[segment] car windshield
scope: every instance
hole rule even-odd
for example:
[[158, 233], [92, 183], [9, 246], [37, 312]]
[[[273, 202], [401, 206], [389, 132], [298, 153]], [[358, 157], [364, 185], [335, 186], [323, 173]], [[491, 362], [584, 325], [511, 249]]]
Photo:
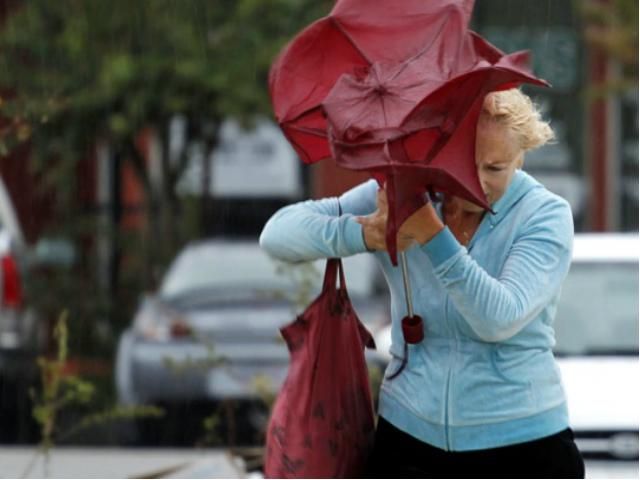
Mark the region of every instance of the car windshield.
[[564, 284], [555, 322], [557, 344], [555, 349], [556, 353], [561, 355], [638, 354], [638, 262], [589, 263], [575, 262]]
[[[306, 296], [309, 301], [320, 292], [325, 262], [321, 261], [297, 264], [289, 264], [272, 259], [255, 244], [209, 244], [205, 243], [189, 247], [181, 253], [171, 266], [164, 279], [160, 289], [160, 295], [166, 299], [184, 299], [188, 297], [197, 302], [206, 299], [214, 301], [223, 299], [234, 300], [240, 298], [259, 298], [268, 299]], [[365, 255], [358, 255], [344, 260], [344, 265], [349, 293], [354, 297], [371, 295], [373, 291], [376, 266], [372, 257]]]

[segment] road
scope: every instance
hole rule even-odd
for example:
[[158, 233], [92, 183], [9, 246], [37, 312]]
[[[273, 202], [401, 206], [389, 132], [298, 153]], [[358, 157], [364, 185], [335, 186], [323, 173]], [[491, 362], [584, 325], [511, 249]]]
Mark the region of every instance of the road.
[[[59, 447], [51, 453], [48, 476], [44, 470], [44, 463], [40, 456], [26, 478], [103, 478], [246, 478], [242, 461], [233, 457], [224, 450], [173, 449], [101, 448], [73, 448]], [[28, 447], [1, 447], [0, 452], [0, 478], [21, 478], [27, 467], [34, 457], [35, 449]]]
[[[45, 475], [41, 459], [36, 463], [27, 478], [99, 478], [262, 478], [259, 474], [247, 475], [244, 471], [243, 462], [223, 449], [206, 449], [118, 448], [73, 448], [59, 447], [52, 452], [48, 475]], [[26, 447], [1, 447], [0, 452], [0, 478], [20, 478], [33, 457], [35, 449]], [[586, 464], [587, 478], [638, 478], [638, 461], [622, 462], [588, 460]]]

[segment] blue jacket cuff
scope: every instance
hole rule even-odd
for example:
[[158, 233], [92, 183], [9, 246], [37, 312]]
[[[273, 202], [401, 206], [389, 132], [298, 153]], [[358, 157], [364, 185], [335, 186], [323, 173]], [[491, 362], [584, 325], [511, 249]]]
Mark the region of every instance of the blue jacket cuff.
[[422, 250], [427, 254], [434, 268], [435, 268], [459, 252], [461, 247], [457, 240], [446, 225], [444, 228], [429, 241], [421, 246]]
[[355, 221], [353, 217], [347, 219], [344, 232], [345, 240], [345, 244], [348, 250], [354, 254], [362, 253], [368, 251], [364, 242], [362, 229], [363, 229], [362, 225]]

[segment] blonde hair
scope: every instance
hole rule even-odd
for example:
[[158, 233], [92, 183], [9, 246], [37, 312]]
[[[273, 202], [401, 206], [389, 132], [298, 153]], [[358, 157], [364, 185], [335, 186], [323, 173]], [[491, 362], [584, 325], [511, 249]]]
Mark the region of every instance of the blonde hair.
[[520, 142], [520, 146], [525, 152], [542, 146], [555, 139], [555, 135], [548, 122], [543, 120], [540, 112], [529, 96], [515, 88], [487, 94], [484, 101], [482, 114], [509, 127], [517, 136]]

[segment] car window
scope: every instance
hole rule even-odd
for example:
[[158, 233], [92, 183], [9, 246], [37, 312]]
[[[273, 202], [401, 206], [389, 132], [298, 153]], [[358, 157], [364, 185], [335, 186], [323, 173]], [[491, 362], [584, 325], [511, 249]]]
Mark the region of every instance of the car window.
[[[203, 244], [190, 247], [183, 251], [174, 262], [165, 276], [160, 289], [160, 294], [165, 297], [175, 297], [186, 293], [200, 291], [212, 296], [217, 292], [227, 296], [231, 290], [238, 294], [255, 294], [255, 291], [281, 291], [292, 292], [301, 287], [303, 283], [308, 283], [309, 294], [315, 296], [320, 292], [324, 272], [325, 260], [292, 265], [272, 259], [257, 246], [242, 244]], [[343, 260], [349, 293], [353, 296], [364, 296], [373, 294], [377, 266], [374, 259], [366, 255], [358, 255]]]
[[638, 354], [638, 262], [584, 263], [577, 262], [572, 265], [571, 270], [564, 284], [555, 322], [557, 344], [554, 350], [559, 354], [605, 354], [609, 353]]

